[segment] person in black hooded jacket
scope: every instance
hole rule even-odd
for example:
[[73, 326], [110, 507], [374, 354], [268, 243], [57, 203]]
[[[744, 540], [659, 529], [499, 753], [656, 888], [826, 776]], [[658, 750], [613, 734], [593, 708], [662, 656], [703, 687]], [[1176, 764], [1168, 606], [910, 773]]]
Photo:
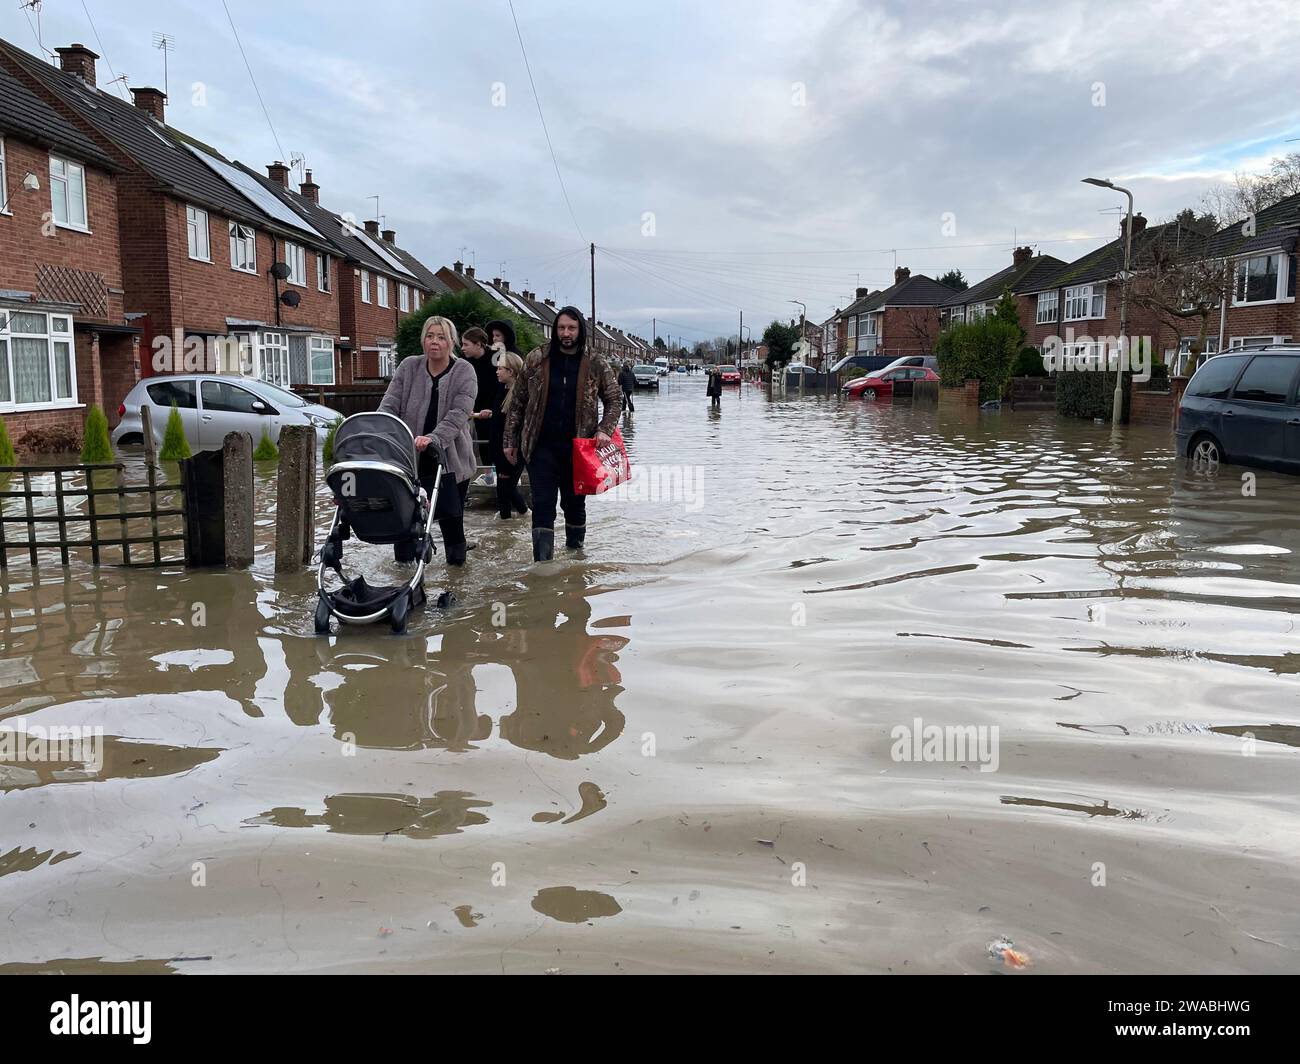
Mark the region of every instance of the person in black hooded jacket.
[[477, 391], [472, 419], [475, 438], [479, 445], [480, 464], [485, 464], [491, 460], [487, 454], [487, 446], [490, 439], [490, 420], [494, 409], [498, 406], [502, 393], [492, 361], [489, 332], [477, 327], [470, 327], [461, 336], [461, 351], [475, 371], [477, 382]]

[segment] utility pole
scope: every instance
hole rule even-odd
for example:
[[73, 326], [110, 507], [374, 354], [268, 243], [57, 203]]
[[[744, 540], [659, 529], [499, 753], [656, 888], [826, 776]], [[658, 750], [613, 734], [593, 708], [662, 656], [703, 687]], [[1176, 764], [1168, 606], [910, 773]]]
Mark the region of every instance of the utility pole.
[[593, 340], [596, 335], [596, 307], [595, 284], [595, 249], [594, 242], [590, 242], [590, 247], [591, 269], [591, 325], [590, 327]]
[[657, 319], [652, 317], [652, 349], [657, 348]]

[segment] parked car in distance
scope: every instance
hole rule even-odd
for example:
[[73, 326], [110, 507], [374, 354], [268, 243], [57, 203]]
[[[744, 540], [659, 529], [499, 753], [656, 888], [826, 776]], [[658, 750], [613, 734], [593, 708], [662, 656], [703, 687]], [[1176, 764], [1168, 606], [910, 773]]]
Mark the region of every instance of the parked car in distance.
[[[879, 372], [883, 372], [901, 367], [928, 368], [938, 373], [938, 361], [936, 356], [910, 355], [897, 358], [885, 365]], [[872, 375], [869, 371], [868, 375]]]
[[1206, 360], [1190, 379], [1180, 401], [1175, 437], [1177, 453], [1203, 468], [1215, 468], [1223, 461], [1300, 473], [1300, 406], [1297, 402], [1297, 388], [1300, 383], [1300, 344], [1262, 344], [1258, 346], [1231, 349]]
[[677, 366], [676, 371], [679, 374], [687, 374], [687, 367], [683, 364]]
[[121, 419], [111, 436], [114, 445], [143, 443], [141, 405], [150, 405], [154, 440], [161, 446], [172, 405], [177, 406], [189, 445], [195, 450], [219, 448], [229, 432], [246, 432], [256, 445], [265, 430], [273, 442], [278, 442], [281, 429], [288, 425], [311, 425], [322, 440], [333, 422], [344, 418], [341, 413], [306, 400], [289, 391], [259, 379], [235, 375], [191, 374], [147, 377], [136, 383], [117, 410]]
[[659, 388], [659, 373], [656, 365], [638, 364], [633, 367], [633, 373], [637, 387], [648, 387]]
[[660, 356], [655, 359], [654, 364], [659, 376], [665, 376], [669, 373], [670, 360], [665, 356]]
[[725, 385], [734, 384], [739, 384], [741, 380], [741, 375], [737, 366], [734, 365], [720, 366], [721, 383]]
[[848, 397], [859, 397], [867, 399], [892, 398], [896, 381], [912, 380], [917, 381], [939, 381], [939, 375], [932, 369], [924, 367], [898, 366], [891, 369], [883, 369], [851, 381], [843, 386], [842, 390]]

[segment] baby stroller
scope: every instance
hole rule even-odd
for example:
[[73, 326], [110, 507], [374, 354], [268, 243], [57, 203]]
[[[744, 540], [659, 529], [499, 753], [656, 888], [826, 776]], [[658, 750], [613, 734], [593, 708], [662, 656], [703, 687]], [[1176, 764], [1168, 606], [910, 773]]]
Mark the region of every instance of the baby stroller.
[[[364, 624], [387, 618], [394, 633], [404, 633], [409, 612], [425, 604], [424, 571], [436, 550], [431, 532], [434, 504], [419, 483], [417, 454], [411, 431], [402, 420], [388, 413], [372, 412], [349, 416], [338, 426], [334, 441], [334, 461], [325, 475], [337, 507], [329, 533], [321, 548], [318, 575], [319, 602], [315, 614], [315, 633], [329, 634], [331, 615], [345, 623]], [[343, 543], [352, 535], [371, 544], [393, 544], [395, 561], [417, 563], [412, 579], [401, 585], [373, 587], [360, 575], [345, 581], [342, 570]], [[344, 584], [333, 592], [325, 587], [326, 568], [333, 569]], [[455, 599], [446, 590], [437, 599], [439, 608], [448, 608]], [[434, 500], [445, 464], [441, 453], [434, 488]]]

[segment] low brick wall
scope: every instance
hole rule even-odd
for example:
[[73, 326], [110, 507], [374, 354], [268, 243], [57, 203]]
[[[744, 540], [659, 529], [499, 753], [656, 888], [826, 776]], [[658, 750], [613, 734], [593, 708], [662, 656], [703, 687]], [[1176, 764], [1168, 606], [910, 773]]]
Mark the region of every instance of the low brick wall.
[[65, 429], [71, 431], [79, 440], [82, 434], [84, 417], [87, 409], [83, 406], [69, 408], [38, 411], [27, 413], [5, 413], [3, 419], [10, 439], [17, 451], [23, 452], [23, 437], [32, 430]]
[[980, 382], [975, 379], [965, 380], [963, 387], [939, 387], [939, 401], [941, 405], [947, 406], [951, 405], [979, 408]]
[[1138, 389], [1131, 391], [1129, 424], [1148, 425], [1172, 429], [1174, 408], [1173, 395], [1169, 392], [1146, 391]]
[[936, 381], [914, 381], [912, 385], [912, 399], [915, 404], [926, 403], [934, 404], [938, 403], [941, 389], [940, 383]]

